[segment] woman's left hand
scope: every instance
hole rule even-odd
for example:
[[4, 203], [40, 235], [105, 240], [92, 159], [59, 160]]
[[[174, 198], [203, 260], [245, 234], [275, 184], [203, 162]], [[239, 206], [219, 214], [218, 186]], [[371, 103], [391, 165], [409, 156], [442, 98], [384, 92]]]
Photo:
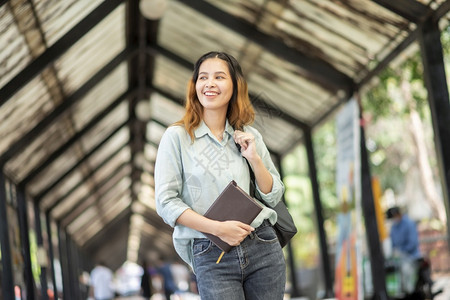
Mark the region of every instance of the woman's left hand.
[[241, 146], [241, 153], [243, 157], [245, 157], [250, 164], [253, 171], [255, 175], [255, 180], [258, 187], [261, 192], [266, 194], [272, 191], [273, 181], [272, 176], [263, 162], [256, 150], [256, 144], [254, 135], [252, 133], [235, 130], [234, 137], [235, 142]]
[[235, 130], [234, 134], [234, 138], [235, 142], [241, 146], [241, 153], [244, 157], [250, 161], [257, 157], [258, 155], [256, 150], [255, 139], [254, 135], [252, 133], [240, 131], [241, 130]]

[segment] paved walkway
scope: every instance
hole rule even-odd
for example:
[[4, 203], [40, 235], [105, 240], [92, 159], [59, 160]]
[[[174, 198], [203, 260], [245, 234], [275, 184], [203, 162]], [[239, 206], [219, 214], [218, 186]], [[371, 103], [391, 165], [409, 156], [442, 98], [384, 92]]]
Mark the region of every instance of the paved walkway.
[[[184, 293], [177, 295], [173, 295], [171, 300], [200, 300], [200, 298], [198, 295], [190, 293]], [[128, 297], [121, 297], [114, 299], [117, 300], [144, 300], [144, 298], [139, 296], [130, 296]], [[154, 294], [151, 298], [150, 300], [166, 300], [164, 295], [160, 294]]]
[[[450, 274], [446, 275], [434, 276], [433, 278], [435, 281], [434, 290], [443, 289], [443, 292], [435, 297], [434, 300], [450, 300]], [[193, 294], [188, 293], [174, 296], [172, 300], [200, 300], [200, 296]], [[124, 297], [116, 298], [116, 300], [145, 300], [139, 296], [132, 296], [130, 297]], [[165, 300], [164, 296], [160, 294], [155, 294], [150, 300]]]
[[435, 283], [433, 287], [433, 290], [437, 290], [441, 287], [443, 289], [443, 293], [440, 294], [435, 297], [434, 300], [450, 300], [450, 274], [442, 276], [434, 276]]

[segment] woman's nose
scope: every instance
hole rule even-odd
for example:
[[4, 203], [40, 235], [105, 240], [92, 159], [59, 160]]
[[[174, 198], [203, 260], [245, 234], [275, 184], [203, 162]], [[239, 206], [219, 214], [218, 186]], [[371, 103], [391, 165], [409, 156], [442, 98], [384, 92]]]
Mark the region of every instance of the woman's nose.
[[213, 80], [209, 80], [206, 85], [206, 87], [211, 88], [211, 87], [215, 87], [215, 84]]

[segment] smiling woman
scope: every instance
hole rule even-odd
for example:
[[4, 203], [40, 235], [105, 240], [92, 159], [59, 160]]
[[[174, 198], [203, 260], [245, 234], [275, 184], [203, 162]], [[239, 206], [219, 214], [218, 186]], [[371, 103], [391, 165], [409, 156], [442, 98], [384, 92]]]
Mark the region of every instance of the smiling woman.
[[[177, 124], [185, 127], [191, 138], [194, 138], [193, 130], [199, 125], [203, 118], [204, 109], [200, 100], [199, 92], [197, 86], [203, 80], [205, 80], [204, 75], [200, 76], [201, 67], [205, 73], [207, 66], [210, 68], [216, 67], [215, 73], [220, 73], [228, 76], [232, 84], [232, 92], [228, 100], [229, 104], [226, 111], [226, 118], [233, 127], [240, 129], [245, 125], [251, 124], [254, 120], [254, 110], [249, 98], [248, 91], [248, 87], [241, 68], [239, 64], [234, 57], [222, 52], [210, 52], [200, 57], [195, 65], [192, 77], [188, 84], [186, 100], [185, 115]], [[209, 61], [215, 61], [215, 66]], [[200, 95], [203, 93], [200, 90]]]
[[[201, 57], [195, 65], [193, 75], [189, 82], [184, 117], [166, 130], [161, 140], [157, 156], [155, 170], [155, 195], [157, 212], [166, 223], [174, 227], [173, 237], [175, 249], [182, 259], [188, 263], [196, 274], [198, 289], [202, 299], [283, 299], [286, 276], [286, 271], [283, 253], [274, 230], [270, 225], [275, 223], [277, 218], [276, 212], [271, 208], [279, 202], [284, 191], [284, 186], [259, 132], [250, 125], [254, 119], [254, 110], [249, 99], [247, 85], [240, 66], [234, 57], [222, 52], [209, 52]], [[205, 213], [214, 201], [232, 180], [249, 194], [250, 174], [246, 159], [255, 174], [256, 191], [269, 206], [263, 206], [262, 210], [250, 225], [234, 220], [218, 221], [204, 217]], [[204, 236], [203, 232], [214, 235], [234, 247], [222, 257], [222, 250]]]

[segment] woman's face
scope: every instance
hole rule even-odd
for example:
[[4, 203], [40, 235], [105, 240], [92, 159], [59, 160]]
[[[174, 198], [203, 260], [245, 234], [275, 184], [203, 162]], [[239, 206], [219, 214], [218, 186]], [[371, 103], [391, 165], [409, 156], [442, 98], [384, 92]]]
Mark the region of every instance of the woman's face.
[[226, 113], [233, 91], [233, 85], [231, 76], [226, 62], [218, 58], [211, 58], [206, 60], [200, 65], [198, 77], [196, 83], [196, 90], [197, 96], [205, 111], [206, 110], [224, 110]]

